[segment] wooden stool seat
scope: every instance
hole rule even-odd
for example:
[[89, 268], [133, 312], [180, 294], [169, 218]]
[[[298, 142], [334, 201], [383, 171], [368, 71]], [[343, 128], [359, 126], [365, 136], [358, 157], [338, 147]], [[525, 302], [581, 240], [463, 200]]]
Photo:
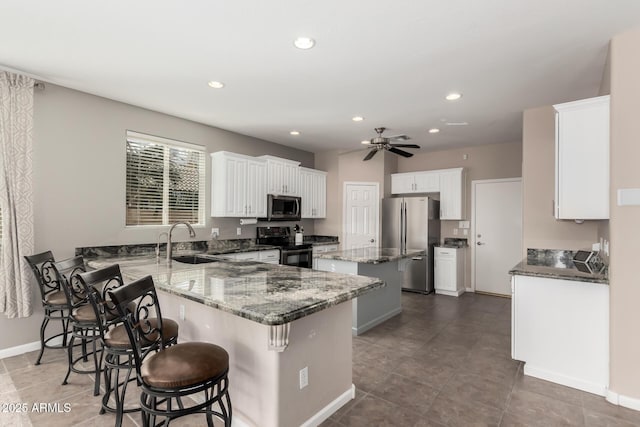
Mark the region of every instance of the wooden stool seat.
[[213, 378], [219, 378], [228, 371], [229, 363], [229, 355], [223, 348], [213, 344], [201, 342], [189, 342], [175, 345], [160, 352], [150, 355], [144, 362], [141, 369], [141, 374], [144, 382], [150, 386], [161, 389], [174, 389], [196, 385]]

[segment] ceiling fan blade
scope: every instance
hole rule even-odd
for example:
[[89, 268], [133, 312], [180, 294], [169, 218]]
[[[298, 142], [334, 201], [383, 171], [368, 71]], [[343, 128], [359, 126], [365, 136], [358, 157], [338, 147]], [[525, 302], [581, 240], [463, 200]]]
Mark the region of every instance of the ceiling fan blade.
[[393, 147], [411, 148], [414, 148], [419, 149], [420, 147], [419, 145], [413, 144], [389, 144]]
[[364, 161], [370, 160], [377, 152], [378, 151], [377, 149], [373, 149], [367, 154], [363, 160]]
[[401, 150], [397, 149], [393, 147], [391, 147], [387, 150], [395, 154], [405, 157], [412, 157], [413, 155], [414, 154]]
[[391, 141], [407, 141], [411, 139], [411, 137], [407, 135], [403, 134], [399, 134], [401, 135], [397, 135], [386, 137]]

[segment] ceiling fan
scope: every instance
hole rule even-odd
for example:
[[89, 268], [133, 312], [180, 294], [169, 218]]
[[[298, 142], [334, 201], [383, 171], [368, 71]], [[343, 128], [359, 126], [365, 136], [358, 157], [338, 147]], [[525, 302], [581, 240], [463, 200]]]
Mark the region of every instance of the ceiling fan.
[[398, 147], [407, 148], [415, 148], [419, 150], [420, 146], [415, 144], [392, 144], [391, 141], [405, 141], [411, 139], [406, 135], [400, 135], [389, 137], [383, 137], [382, 134], [386, 128], [384, 127], [380, 127], [374, 129], [378, 135], [375, 137], [370, 139], [371, 149], [362, 161], [370, 160], [379, 150], [386, 150], [398, 155], [405, 157], [410, 157], [414, 154], [398, 149]]

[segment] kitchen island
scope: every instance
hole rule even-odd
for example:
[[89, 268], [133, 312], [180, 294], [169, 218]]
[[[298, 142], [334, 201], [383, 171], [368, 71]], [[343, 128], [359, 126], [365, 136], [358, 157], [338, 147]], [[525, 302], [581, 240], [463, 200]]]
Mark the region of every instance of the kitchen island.
[[609, 378], [609, 288], [606, 273], [598, 272], [593, 273], [578, 271], [573, 264], [571, 251], [529, 249], [527, 257], [510, 271], [512, 278], [512, 358], [525, 362], [524, 374], [603, 396], [607, 393]]
[[[179, 340], [212, 342], [225, 348], [230, 356], [229, 379], [235, 426], [283, 427], [318, 424], [354, 397], [355, 390], [352, 381], [351, 300], [386, 285], [381, 279], [340, 274], [248, 261], [235, 261], [212, 257], [213, 263], [195, 265], [173, 262], [170, 269], [163, 259], [132, 257], [128, 258], [103, 258], [90, 261], [88, 266], [97, 268], [116, 263], [120, 265], [125, 281], [131, 281], [151, 274], [155, 282], [164, 316], [176, 320], [180, 325]], [[304, 375], [309, 383], [304, 385]]]
[[363, 276], [376, 277], [385, 281], [387, 286], [373, 291], [354, 299], [352, 309], [352, 335], [359, 335], [394, 316], [402, 312], [401, 293], [403, 277], [406, 264], [416, 257], [425, 256], [425, 250], [410, 250], [403, 252], [395, 248], [368, 247], [318, 254], [314, 259], [315, 268], [322, 271], [343, 273]]

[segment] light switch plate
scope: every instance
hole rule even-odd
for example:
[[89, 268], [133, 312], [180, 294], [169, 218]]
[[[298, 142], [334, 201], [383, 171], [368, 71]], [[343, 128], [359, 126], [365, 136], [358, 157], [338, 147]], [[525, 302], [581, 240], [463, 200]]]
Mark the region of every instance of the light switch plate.
[[640, 188], [629, 188], [625, 189], [617, 189], [617, 202], [618, 206], [640, 206]]

